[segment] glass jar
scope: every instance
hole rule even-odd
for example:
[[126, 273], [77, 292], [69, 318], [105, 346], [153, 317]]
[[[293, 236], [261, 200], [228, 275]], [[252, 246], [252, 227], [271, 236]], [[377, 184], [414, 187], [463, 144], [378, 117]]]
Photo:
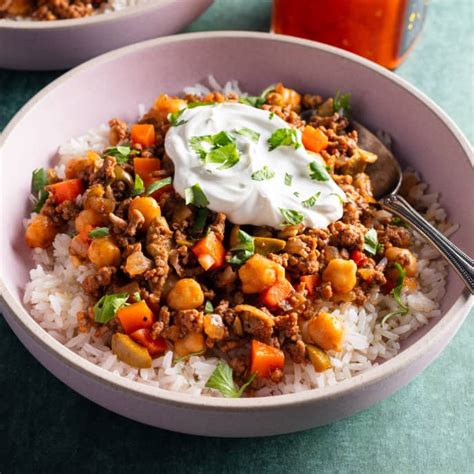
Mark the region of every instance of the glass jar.
[[274, 32], [311, 39], [339, 47], [363, 56], [393, 70], [403, 61], [413, 45], [421, 30], [426, 14], [428, 0], [273, 0], [272, 28]]

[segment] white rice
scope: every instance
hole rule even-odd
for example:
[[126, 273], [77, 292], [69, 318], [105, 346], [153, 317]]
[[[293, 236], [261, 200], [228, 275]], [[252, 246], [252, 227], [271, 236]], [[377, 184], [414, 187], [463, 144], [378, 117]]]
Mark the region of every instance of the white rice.
[[[151, 369], [136, 369], [118, 360], [107, 344], [110, 334], [106, 334], [99, 338], [94, 336], [94, 328], [86, 333], [78, 333], [77, 312], [86, 310], [91, 301], [81, 288], [81, 283], [93, 270], [90, 265], [74, 266], [71, 262], [68, 250], [70, 238], [67, 234], [58, 234], [50, 250], [34, 249], [33, 254], [36, 265], [30, 272], [30, 280], [25, 287], [24, 302], [29, 307], [32, 317], [52, 336], [71, 350], [103, 368], [120, 376], [165, 389], [196, 395], [221, 396], [218, 391], [205, 388], [205, 383], [218, 363], [218, 359], [195, 356], [186, 361], [172, 365], [173, 355], [170, 351], [153, 361]], [[264, 387], [257, 392], [257, 396], [285, 394], [324, 387], [366, 371], [387, 359], [394, 357], [400, 350], [400, 342], [432, 319], [440, 316], [440, 303], [445, 292], [447, 265], [430, 246], [415, 234], [412, 249], [418, 261], [418, 286], [416, 290], [401, 296], [410, 311], [404, 316], [391, 318], [385, 326], [381, 327], [380, 320], [386, 313], [397, 309], [397, 304], [392, 297], [373, 290], [365, 304], [360, 307], [346, 302], [330, 309], [344, 322], [345, 332], [342, 352], [329, 352], [333, 368], [318, 374], [311, 364], [297, 365], [288, 360], [284, 369], [285, 377], [281, 383]], [[448, 224], [446, 212], [440, 207], [438, 193], [429, 193], [427, 184], [419, 183], [411, 188], [408, 196], [433, 224], [449, 237], [459, 226]], [[88, 150], [100, 151], [107, 146], [107, 126], [102, 126], [80, 137], [71, 140], [59, 149], [61, 163], [73, 156], [82, 155]], [[237, 82], [231, 81], [222, 86], [211, 76], [208, 83], [213, 90], [221, 90], [226, 93], [233, 91], [240, 93]], [[210, 89], [200, 84], [185, 89], [186, 93], [208, 93]], [[63, 173], [64, 163], [57, 168]], [[417, 174], [411, 170], [407, 174]]]

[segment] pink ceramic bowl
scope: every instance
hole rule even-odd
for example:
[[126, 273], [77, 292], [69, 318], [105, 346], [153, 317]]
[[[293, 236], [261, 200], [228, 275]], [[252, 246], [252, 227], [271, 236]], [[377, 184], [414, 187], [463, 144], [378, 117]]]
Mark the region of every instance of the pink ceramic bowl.
[[165, 391], [119, 377], [86, 361], [57, 342], [35, 323], [21, 302], [30, 264], [30, 252], [23, 243], [22, 219], [28, 212], [27, 196], [29, 192], [31, 169], [44, 165], [53, 157], [59, 144], [117, 116], [133, 121], [138, 103], [149, 104], [159, 92], [179, 93], [185, 85], [203, 81], [210, 72], [221, 82], [236, 77], [245, 91], [258, 92], [270, 83], [281, 81], [297, 89], [331, 95], [337, 89], [351, 92], [353, 105], [359, 119], [369, 127], [388, 131], [393, 136], [395, 155], [420, 171], [433, 189], [442, 192], [442, 203], [448, 210], [452, 220], [463, 225], [452, 240], [467, 252], [474, 253], [472, 234], [472, 210], [461, 196], [471, 190], [473, 177], [469, 144], [455, 125], [435, 104], [397, 76], [363, 59], [331, 47], [303, 40], [261, 33], [218, 32], [168, 37], [128, 47], [93, 60], [58, 79], [35, 97], [20, 111], [7, 128], [0, 141], [0, 180], [2, 231], [0, 236], [1, 262], [0, 280], [1, 302], [9, 325], [32, 354], [57, 377], [73, 389], [104, 407], [136, 420], [166, 429], [202, 435], [229, 436], [258, 436], [296, 431], [328, 423], [366, 408], [389, 395], [412, 380], [443, 350], [460, 326], [469, 308], [470, 300], [457, 277], [450, 275], [441, 318], [434, 320], [406, 341], [399, 355], [366, 373], [327, 388], [288, 395], [255, 399], [221, 399], [198, 397]]
[[193, 21], [211, 5], [214, 0], [152, 0], [148, 4], [131, 7], [115, 12], [78, 19], [74, 19], [43, 22], [25, 20], [19, 21], [0, 20], [0, 68], [27, 70], [49, 70], [70, 68], [99, 55], [117, 48], [145, 40], [171, 34], [178, 32]]

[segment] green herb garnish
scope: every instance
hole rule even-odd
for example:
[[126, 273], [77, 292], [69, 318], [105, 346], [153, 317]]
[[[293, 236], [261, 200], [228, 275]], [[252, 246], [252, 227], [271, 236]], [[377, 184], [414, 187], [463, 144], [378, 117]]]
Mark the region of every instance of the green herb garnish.
[[137, 302], [141, 301], [141, 295], [139, 291], [137, 291], [132, 295], [135, 301]]
[[232, 398], [239, 398], [245, 390], [252, 382], [256, 376], [255, 373], [250, 376], [249, 380], [238, 389], [236, 387], [233, 378], [233, 369], [226, 363], [221, 360], [206, 383], [205, 387], [215, 389], [221, 392], [225, 397]]
[[239, 129], [235, 130], [236, 135], [237, 134], [245, 137], [256, 143], [258, 143], [260, 137], [259, 133], [251, 129], [244, 127]]
[[190, 187], [185, 189], [185, 201], [186, 205], [191, 204], [197, 207], [204, 208], [208, 206], [209, 202], [206, 196], [198, 183], [197, 183]]
[[391, 221], [390, 224], [393, 225], [400, 227], [408, 228], [408, 225], [398, 216], [394, 216]]
[[151, 195], [158, 190], [172, 183], [172, 179], [171, 177], [167, 177], [152, 183], [146, 188], [146, 195], [150, 196]]
[[287, 186], [291, 186], [292, 182], [292, 178], [293, 178], [291, 174], [285, 172], [284, 183]]
[[338, 91], [336, 91], [336, 94], [333, 100], [333, 111], [338, 113], [339, 115], [349, 117], [351, 112], [350, 97], [350, 93], [342, 94]]
[[373, 228], [366, 233], [364, 240], [364, 245], [363, 250], [370, 255], [374, 256], [383, 249], [383, 245], [378, 242], [378, 238], [377, 231]]
[[307, 208], [309, 208], [313, 207], [316, 203], [317, 199], [320, 197], [321, 193], [322, 192], [316, 192], [315, 194], [311, 196], [307, 199], [303, 201], [302, 202], [303, 206]]
[[267, 141], [269, 145], [269, 151], [273, 150], [280, 146], [292, 146], [297, 150], [301, 145], [298, 141], [298, 137], [296, 129], [292, 128], [282, 128], [274, 131], [271, 136]]
[[204, 135], [202, 136], [195, 136], [190, 138], [189, 143], [190, 147], [197, 153], [203, 161], [206, 157], [207, 153], [212, 150], [213, 146], [213, 137], [210, 135]]
[[269, 120], [272, 120], [274, 118], [275, 114], [274, 112], [270, 112], [269, 115]]
[[97, 303], [93, 306], [94, 316], [94, 320], [99, 323], [104, 324], [108, 322], [114, 318], [116, 313], [121, 307], [125, 305], [129, 296], [127, 293], [120, 293], [116, 294], [111, 294], [102, 296]]
[[258, 96], [248, 96], [239, 98], [239, 103], [252, 106], [252, 107], [261, 108], [262, 105], [265, 104], [267, 96], [270, 92], [274, 90], [275, 86], [276, 85], [271, 85], [262, 91], [262, 93]]
[[94, 239], [104, 237], [110, 234], [110, 232], [108, 228], [106, 227], [100, 227], [90, 231], [88, 234], [89, 238]]
[[401, 299], [401, 295], [406, 275], [406, 271], [403, 266], [396, 262], [394, 266], [398, 271], [399, 275], [395, 287], [391, 290], [391, 294], [397, 303], [400, 309], [391, 312], [385, 315], [381, 322], [381, 326], [384, 326], [387, 320], [394, 316], [402, 316], [408, 314], [409, 310], [408, 306], [403, 303]]
[[333, 195], [337, 197], [338, 198], [340, 203], [343, 205], [344, 205], [344, 201], [342, 197], [339, 194], [335, 193], [330, 193], [329, 196]]
[[48, 183], [48, 174], [47, 170], [43, 168], [39, 168], [34, 170], [32, 174], [31, 187], [31, 191], [36, 194], [34, 212], [39, 212], [48, 198], [48, 193], [45, 189], [45, 187]]
[[145, 190], [144, 185], [144, 183], [142, 179], [137, 172], [135, 175], [133, 188], [132, 193], [133, 196], [141, 195]]
[[330, 177], [327, 170], [325, 166], [315, 161], [312, 161], [308, 166], [310, 174], [310, 178], [317, 181], [323, 182], [327, 181], [331, 178]]
[[296, 197], [300, 197], [300, 193], [296, 191], [292, 193], [294, 194], [293, 195]]
[[205, 159], [205, 163], [212, 163], [222, 165], [217, 168], [219, 170], [224, 170], [230, 168], [234, 166], [239, 162], [240, 156], [235, 143], [229, 143], [229, 144], [216, 148], [211, 151], [206, 155]]
[[289, 209], [279, 208], [281, 214], [285, 220], [283, 223], [283, 226], [297, 225], [301, 223], [304, 219], [304, 215], [298, 211]]
[[179, 126], [184, 124], [187, 123], [187, 120], [179, 120], [181, 116], [186, 109], [187, 108], [184, 108], [180, 110], [175, 112], [169, 113], [167, 117], [169, 122], [171, 123], [171, 126]]
[[257, 181], [262, 181], [271, 179], [275, 176], [275, 172], [270, 169], [267, 165], [264, 165], [262, 169], [256, 171], [251, 174], [251, 179]]
[[231, 256], [227, 258], [227, 261], [232, 264], [241, 265], [247, 260], [255, 253], [255, 249], [254, 238], [245, 232], [239, 229], [238, 238], [240, 243], [230, 249]]
[[111, 156], [115, 157], [118, 164], [123, 164], [129, 161], [130, 155], [139, 153], [133, 149], [133, 152], [129, 146], [118, 146], [116, 147], [112, 147], [105, 150], [104, 155], [107, 156]]
[[210, 314], [214, 312], [214, 307], [211, 301], [207, 300], [205, 303], [204, 310], [206, 314]]
[[197, 233], [202, 231], [204, 229], [209, 212], [208, 209], [204, 208], [199, 208], [197, 212], [195, 220], [192, 229], [191, 229], [193, 233]]

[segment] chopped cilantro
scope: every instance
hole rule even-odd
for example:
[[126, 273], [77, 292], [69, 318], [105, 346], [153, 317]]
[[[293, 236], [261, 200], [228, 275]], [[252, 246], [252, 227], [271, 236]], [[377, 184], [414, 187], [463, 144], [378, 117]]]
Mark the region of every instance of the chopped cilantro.
[[146, 190], [146, 195], [150, 196], [151, 195], [158, 190], [172, 183], [172, 177], [168, 177], [154, 182], [149, 185]]
[[241, 230], [239, 230], [238, 237], [240, 243], [230, 249], [231, 256], [227, 258], [228, 262], [232, 264], [241, 265], [252, 256], [255, 252], [255, 246], [253, 237]]
[[94, 316], [94, 320], [99, 323], [104, 324], [108, 322], [114, 318], [116, 313], [120, 308], [126, 304], [129, 295], [126, 293], [119, 293], [115, 294], [110, 294], [102, 296], [97, 303], [93, 306]]
[[292, 182], [292, 178], [293, 178], [291, 174], [285, 172], [284, 183], [287, 186], [291, 186]]
[[211, 301], [207, 300], [205, 303], [204, 310], [206, 314], [210, 314], [214, 312], [214, 307]]
[[191, 204], [195, 205], [197, 207], [203, 208], [208, 206], [209, 202], [206, 196], [198, 183], [197, 183], [190, 187], [185, 189], [185, 199], [186, 205]]
[[323, 182], [327, 181], [331, 178], [330, 177], [327, 170], [324, 165], [322, 165], [316, 161], [312, 161], [308, 166], [310, 173], [310, 178], [314, 180]]
[[100, 227], [90, 231], [88, 234], [89, 238], [94, 239], [104, 237], [108, 235], [109, 235], [110, 232], [108, 228], [106, 227]]
[[391, 294], [393, 296], [399, 307], [399, 309], [391, 312], [385, 315], [381, 322], [381, 326], [383, 327], [388, 319], [394, 316], [401, 316], [406, 315], [409, 311], [408, 306], [403, 303], [401, 299], [401, 295], [406, 275], [406, 271], [403, 266], [396, 262], [394, 265], [398, 271], [399, 275], [396, 284], [396, 286], [392, 289]]
[[342, 94], [338, 91], [336, 91], [336, 94], [333, 100], [333, 111], [336, 112], [342, 116], [349, 116], [351, 111], [350, 98], [350, 93]]
[[217, 366], [206, 383], [205, 387], [215, 389], [221, 392], [225, 397], [234, 398], [239, 398], [254, 379], [256, 375], [255, 373], [252, 374], [247, 382], [242, 385], [239, 390], [236, 388], [233, 378], [233, 369], [225, 362], [221, 361]]
[[33, 171], [32, 176], [31, 185], [31, 189], [32, 193], [36, 193], [35, 201], [35, 205], [34, 212], [39, 212], [48, 198], [48, 193], [45, 189], [45, 187], [48, 183], [48, 174], [46, 169], [42, 168], [38, 168]]
[[199, 208], [192, 228], [192, 232], [195, 233], [201, 232], [204, 228], [205, 226], [209, 211], [205, 208]]
[[145, 190], [144, 185], [144, 183], [142, 179], [138, 173], [135, 174], [133, 190], [131, 191], [133, 196], [141, 195]]
[[316, 203], [317, 200], [321, 194], [321, 192], [316, 192], [315, 194], [311, 196], [307, 199], [303, 201], [302, 202], [303, 206], [307, 208], [309, 208], [313, 207]]
[[212, 150], [213, 146], [213, 137], [210, 135], [204, 135], [202, 136], [195, 136], [190, 138], [189, 142], [190, 146], [199, 156], [203, 160], [205, 159], [208, 152]]
[[364, 240], [364, 246], [363, 248], [366, 253], [373, 256], [383, 249], [383, 245], [378, 242], [378, 238], [377, 231], [373, 228], [366, 233]]
[[275, 172], [270, 169], [267, 165], [264, 165], [262, 169], [256, 171], [251, 174], [251, 179], [257, 181], [262, 181], [271, 179], [275, 176]]
[[235, 143], [235, 139], [228, 131], [222, 131], [214, 135], [207, 135], [191, 137], [189, 143], [191, 147], [205, 163], [212, 163], [220, 164], [222, 165], [216, 169], [222, 170], [227, 169], [235, 165], [240, 159], [239, 153]]
[[256, 143], [258, 143], [260, 137], [259, 133], [253, 130], [246, 127], [244, 127], [239, 129], [235, 130], [236, 135], [237, 134], [245, 137]]
[[216, 169], [220, 170], [224, 170], [232, 167], [236, 165], [240, 160], [240, 156], [235, 143], [229, 143], [229, 144], [215, 148], [206, 155], [205, 159], [205, 163], [209, 163], [222, 164]]
[[297, 225], [301, 223], [304, 219], [304, 215], [298, 211], [289, 209], [279, 208], [280, 212], [284, 219], [283, 226]]
[[408, 225], [398, 216], [394, 216], [391, 221], [390, 224], [400, 227], [408, 228]]
[[298, 137], [296, 129], [292, 128], [281, 128], [274, 131], [269, 139], [267, 140], [269, 145], [269, 151], [273, 150], [280, 146], [292, 146], [297, 150], [301, 145], [298, 141]]
[[115, 147], [112, 147], [105, 150], [104, 155], [107, 156], [111, 156], [115, 157], [118, 164], [123, 164], [129, 161], [130, 156], [134, 154], [139, 153], [135, 150], [131, 150], [130, 146], [119, 146]]

